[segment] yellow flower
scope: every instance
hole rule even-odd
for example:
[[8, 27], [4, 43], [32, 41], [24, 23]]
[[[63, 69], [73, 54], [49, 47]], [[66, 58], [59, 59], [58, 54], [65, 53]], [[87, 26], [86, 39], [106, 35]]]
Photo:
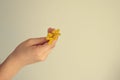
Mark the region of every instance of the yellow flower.
[[52, 44], [52, 42], [58, 38], [60, 34], [60, 30], [59, 29], [55, 29], [57, 30], [54, 30], [50, 33], [48, 33], [46, 39], [48, 40], [48, 44]]

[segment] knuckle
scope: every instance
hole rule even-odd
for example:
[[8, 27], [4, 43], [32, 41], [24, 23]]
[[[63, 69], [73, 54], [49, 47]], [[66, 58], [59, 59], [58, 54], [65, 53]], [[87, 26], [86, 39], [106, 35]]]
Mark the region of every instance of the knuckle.
[[46, 60], [45, 58], [40, 58], [40, 62], [41, 60], [42, 62]]
[[46, 56], [38, 55], [36, 55], [37, 61], [42, 61], [42, 62], [46, 60]]

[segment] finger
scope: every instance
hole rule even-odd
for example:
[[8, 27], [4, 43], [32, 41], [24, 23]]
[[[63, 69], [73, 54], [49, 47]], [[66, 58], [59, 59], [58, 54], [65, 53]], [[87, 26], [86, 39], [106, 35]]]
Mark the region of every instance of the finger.
[[41, 55], [43, 62], [45, 60], [52, 50], [54, 48], [57, 41], [56, 39], [52, 44], [53, 45], [48, 45], [50, 44], [47, 45], [47, 43], [46, 44], [47, 46], [45, 46], [44, 47], [44, 53], [42, 54]]
[[54, 40], [52, 44], [46, 43], [42, 45], [39, 45], [39, 48], [42, 48], [43, 51], [47, 51], [50, 50], [55, 47], [55, 45], [57, 41], [56, 39], [55, 42]]
[[59, 39], [57, 39], [53, 41], [52, 44], [49, 44], [54, 47], [56, 44], [58, 40]]
[[50, 53], [52, 51], [50, 50], [49, 50], [44, 53], [40, 55], [42, 56], [40, 56], [42, 61], [46, 60], [46, 59]]
[[48, 33], [52, 33], [53, 29], [54, 31], [55, 29], [50, 27], [49, 29], [48, 27]]
[[28, 43], [31, 45], [40, 45], [48, 41], [46, 39], [45, 37], [41, 37], [39, 38], [32, 38], [28, 40]]
[[39, 47], [42, 51], [42, 54], [41, 55], [42, 59], [40, 60], [45, 60], [50, 53], [50, 51], [54, 48], [57, 41], [58, 40], [54, 40], [54, 41], [51, 45], [47, 43], [46, 43], [43, 45], [39, 45], [38, 49]]

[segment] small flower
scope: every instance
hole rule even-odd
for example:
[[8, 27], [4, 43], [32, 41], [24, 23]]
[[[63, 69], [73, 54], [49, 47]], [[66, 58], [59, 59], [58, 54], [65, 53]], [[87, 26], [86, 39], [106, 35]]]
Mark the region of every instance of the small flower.
[[50, 33], [48, 33], [46, 39], [48, 40], [48, 44], [52, 44], [52, 42], [58, 38], [60, 34], [60, 30], [58, 29], [56, 30], [54, 30]]

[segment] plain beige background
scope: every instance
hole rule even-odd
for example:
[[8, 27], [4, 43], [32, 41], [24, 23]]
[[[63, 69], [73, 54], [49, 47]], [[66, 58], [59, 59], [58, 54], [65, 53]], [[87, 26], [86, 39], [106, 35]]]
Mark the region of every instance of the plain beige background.
[[18, 44], [27, 39], [33, 37], [37, 37], [46, 36], [46, 31], [48, 27], [51, 27], [60, 28], [62, 34], [57, 45], [53, 51], [51, 53], [45, 62], [38, 63], [31, 65], [28, 66], [24, 68], [15, 76], [14, 80], [120, 80], [120, 24], [120, 1], [118, 0], [0, 0], [0, 61], [2, 62], [14, 49]]

